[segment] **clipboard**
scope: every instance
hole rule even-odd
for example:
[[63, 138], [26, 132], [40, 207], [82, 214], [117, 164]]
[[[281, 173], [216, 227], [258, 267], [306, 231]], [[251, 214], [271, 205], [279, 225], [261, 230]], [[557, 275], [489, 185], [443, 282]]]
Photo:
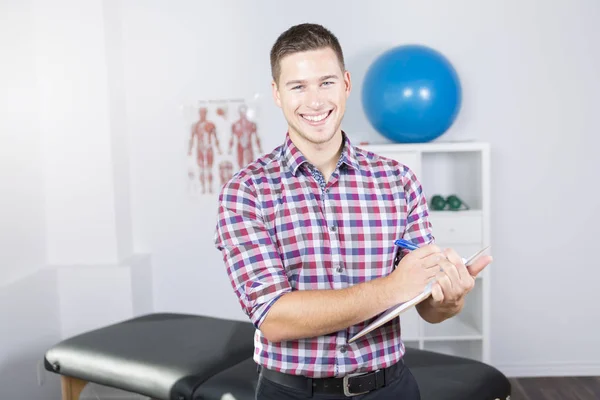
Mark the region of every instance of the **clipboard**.
[[[399, 304], [387, 310], [378, 318], [362, 330], [349, 339], [347, 343], [351, 343], [393, 319], [397, 317], [409, 308], [418, 304], [430, 296], [434, 281], [431, 281], [426, 287], [421, 294], [408, 301]], [[468, 258], [463, 260], [466, 267], [469, 267], [477, 258], [485, 253], [492, 246], [486, 246]]]

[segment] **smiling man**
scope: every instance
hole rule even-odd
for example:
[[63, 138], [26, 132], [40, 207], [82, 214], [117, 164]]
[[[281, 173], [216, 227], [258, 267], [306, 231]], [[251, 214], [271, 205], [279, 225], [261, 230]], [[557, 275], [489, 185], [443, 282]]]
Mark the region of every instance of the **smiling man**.
[[[418, 305], [419, 314], [430, 323], [440, 322], [457, 314], [462, 308], [465, 296], [473, 287], [475, 276], [491, 261], [491, 257], [481, 257], [468, 271], [454, 250], [437, 248], [433, 241], [427, 206], [419, 180], [409, 168], [397, 162], [354, 147], [341, 125], [352, 86], [339, 42], [331, 32], [320, 25], [302, 24], [290, 28], [279, 36], [271, 50], [272, 86], [274, 101], [282, 110], [288, 125], [283, 144], [243, 168], [223, 187], [219, 199], [215, 244], [222, 254], [231, 284], [242, 308], [256, 328], [254, 358], [260, 369], [257, 399], [331, 399], [357, 396], [364, 399], [420, 399], [418, 385], [403, 361], [405, 348], [401, 338], [400, 322], [397, 318], [353, 342], [347, 341], [390, 307], [413, 298], [435, 279], [432, 297]], [[408, 254], [399, 253], [392, 243], [400, 237], [422, 245]]]

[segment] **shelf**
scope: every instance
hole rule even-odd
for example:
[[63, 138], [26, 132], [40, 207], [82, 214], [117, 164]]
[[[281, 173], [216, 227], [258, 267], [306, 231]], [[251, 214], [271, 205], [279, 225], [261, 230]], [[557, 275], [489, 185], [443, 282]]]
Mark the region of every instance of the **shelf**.
[[454, 247], [448, 245], [458, 245], [456, 244], [479, 247], [469, 252], [471, 254], [481, 248], [482, 240], [482, 232], [484, 224], [483, 218], [475, 214], [465, 214], [461, 216], [457, 215], [439, 214], [431, 214], [429, 218], [436, 241], [440, 243], [441, 246]]
[[482, 305], [483, 299], [483, 288], [481, 284], [476, 284], [470, 293], [466, 296], [464, 306], [459, 314], [438, 324], [429, 324], [424, 321], [423, 331], [423, 338], [426, 340], [447, 341], [466, 340], [479, 340], [483, 339]]
[[466, 216], [471, 216], [482, 217], [484, 212], [480, 209], [470, 209], [468, 210], [463, 210], [455, 211], [445, 210], [439, 211], [433, 210], [429, 210], [429, 213], [432, 218], [441, 217], [456, 217], [458, 218]]
[[[441, 248], [452, 248], [462, 257], [467, 258], [489, 245], [493, 245], [490, 235], [490, 199], [491, 195], [490, 178], [490, 144], [474, 141], [457, 141], [451, 142], [435, 141], [427, 143], [404, 144], [400, 143], [380, 143], [360, 144], [359, 147], [387, 158], [395, 160], [409, 167], [421, 183], [424, 196], [429, 203], [435, 194], [446, 198], [450, 195], [457, 195], [470, 209], [434, 211], [430, 207], [429, 211], [435, 243]], [[400, 316], [402, 331], [402, 339], [407, 347], [413, 347], [485, 361], [489, 361], [489, 300], [490, 276], [487, 268], [477, 278], [475, 286], [466, 299], [465, 305], [460, 314], [439, 324], [430, 324], [424, 321], [413, 308]]]
[[401, 332], [403, 338], [417, 340], [420, 334], [421, 320], [416, 308], [412, 307], [401, 314], [399, 318], [400, 318]]
[[420, 174], [418, 176], [423, 186], [424, 192], [427, 199], [431, 199], [435, 195], [440, 195], [446, 197], [452, 194], [456, 195], [472, 209], [483, 209], [483, 197], [482, 178], [483, 168], [481, 167], [483, 159], [481, 152], [466, 152], [457, 150], [452, 152], [427, 153], [423, 153], [420, 162]]
[[483, 151], [484, 150], [489, 149], [489, 144], [480, 142], [470, 141], [465, 141], [463, 142], [440, 142], [418, 143], [371, 143], [358, 145], [358, 147], [363, 148], [376, 153], [380, 152], [399, 151], [415, 151], [424, 153], [441, 152], [447, 153], [452, 152]]
[[460, 319], [460, 315], [447, 320], [439, 324], [431, 324], [425, 323], [423, 339], [427, 341], [446, 341], [469, 340], [481, 340], [483, 337], [481, 332], [475, 327]]
[[419, 342], [420, 338], [415, 336], [408, 336], [402, 335], [401, 337], [404, 342]]
[[414, 339], [408, 339], [402, 338], [402, 340], [405, 346], [405, 348], [413, 348], [418, 349], [420, 348], [420, 344], [418, 340]]
[[484, 361], [483, 350], [483, 342], [480, 340], [466, 340], [462, 341], [450, 342], [451, 341], [443, 342], [424, 342], [422, 349], [444, 354], [467, 358], [479, 361]]

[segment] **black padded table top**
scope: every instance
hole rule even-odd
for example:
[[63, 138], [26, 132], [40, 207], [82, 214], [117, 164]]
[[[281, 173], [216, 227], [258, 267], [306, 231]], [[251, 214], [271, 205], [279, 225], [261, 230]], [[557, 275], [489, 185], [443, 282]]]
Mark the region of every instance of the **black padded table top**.
[[132, 319], [78, 335], [60, 342], [45, 353], [45, 368], [50, 371], [92, 382], [164, 400], [178, 400], [191, 399], [195, 390], [206, 380], [224, 370], [252, 357], [254, 349], [253, 337], [256, 330], [251, 323], [201, 316], [182, 314], [158, 313]]

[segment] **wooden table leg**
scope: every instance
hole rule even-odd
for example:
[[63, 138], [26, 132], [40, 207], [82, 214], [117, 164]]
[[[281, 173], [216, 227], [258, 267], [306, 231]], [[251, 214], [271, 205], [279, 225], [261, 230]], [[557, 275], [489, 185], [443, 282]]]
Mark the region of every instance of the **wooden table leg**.
[[62, 396], [62, 400], [78, 400], [81, 393], [88, 382], [77, 378], [62, 375], [61, 378]]

